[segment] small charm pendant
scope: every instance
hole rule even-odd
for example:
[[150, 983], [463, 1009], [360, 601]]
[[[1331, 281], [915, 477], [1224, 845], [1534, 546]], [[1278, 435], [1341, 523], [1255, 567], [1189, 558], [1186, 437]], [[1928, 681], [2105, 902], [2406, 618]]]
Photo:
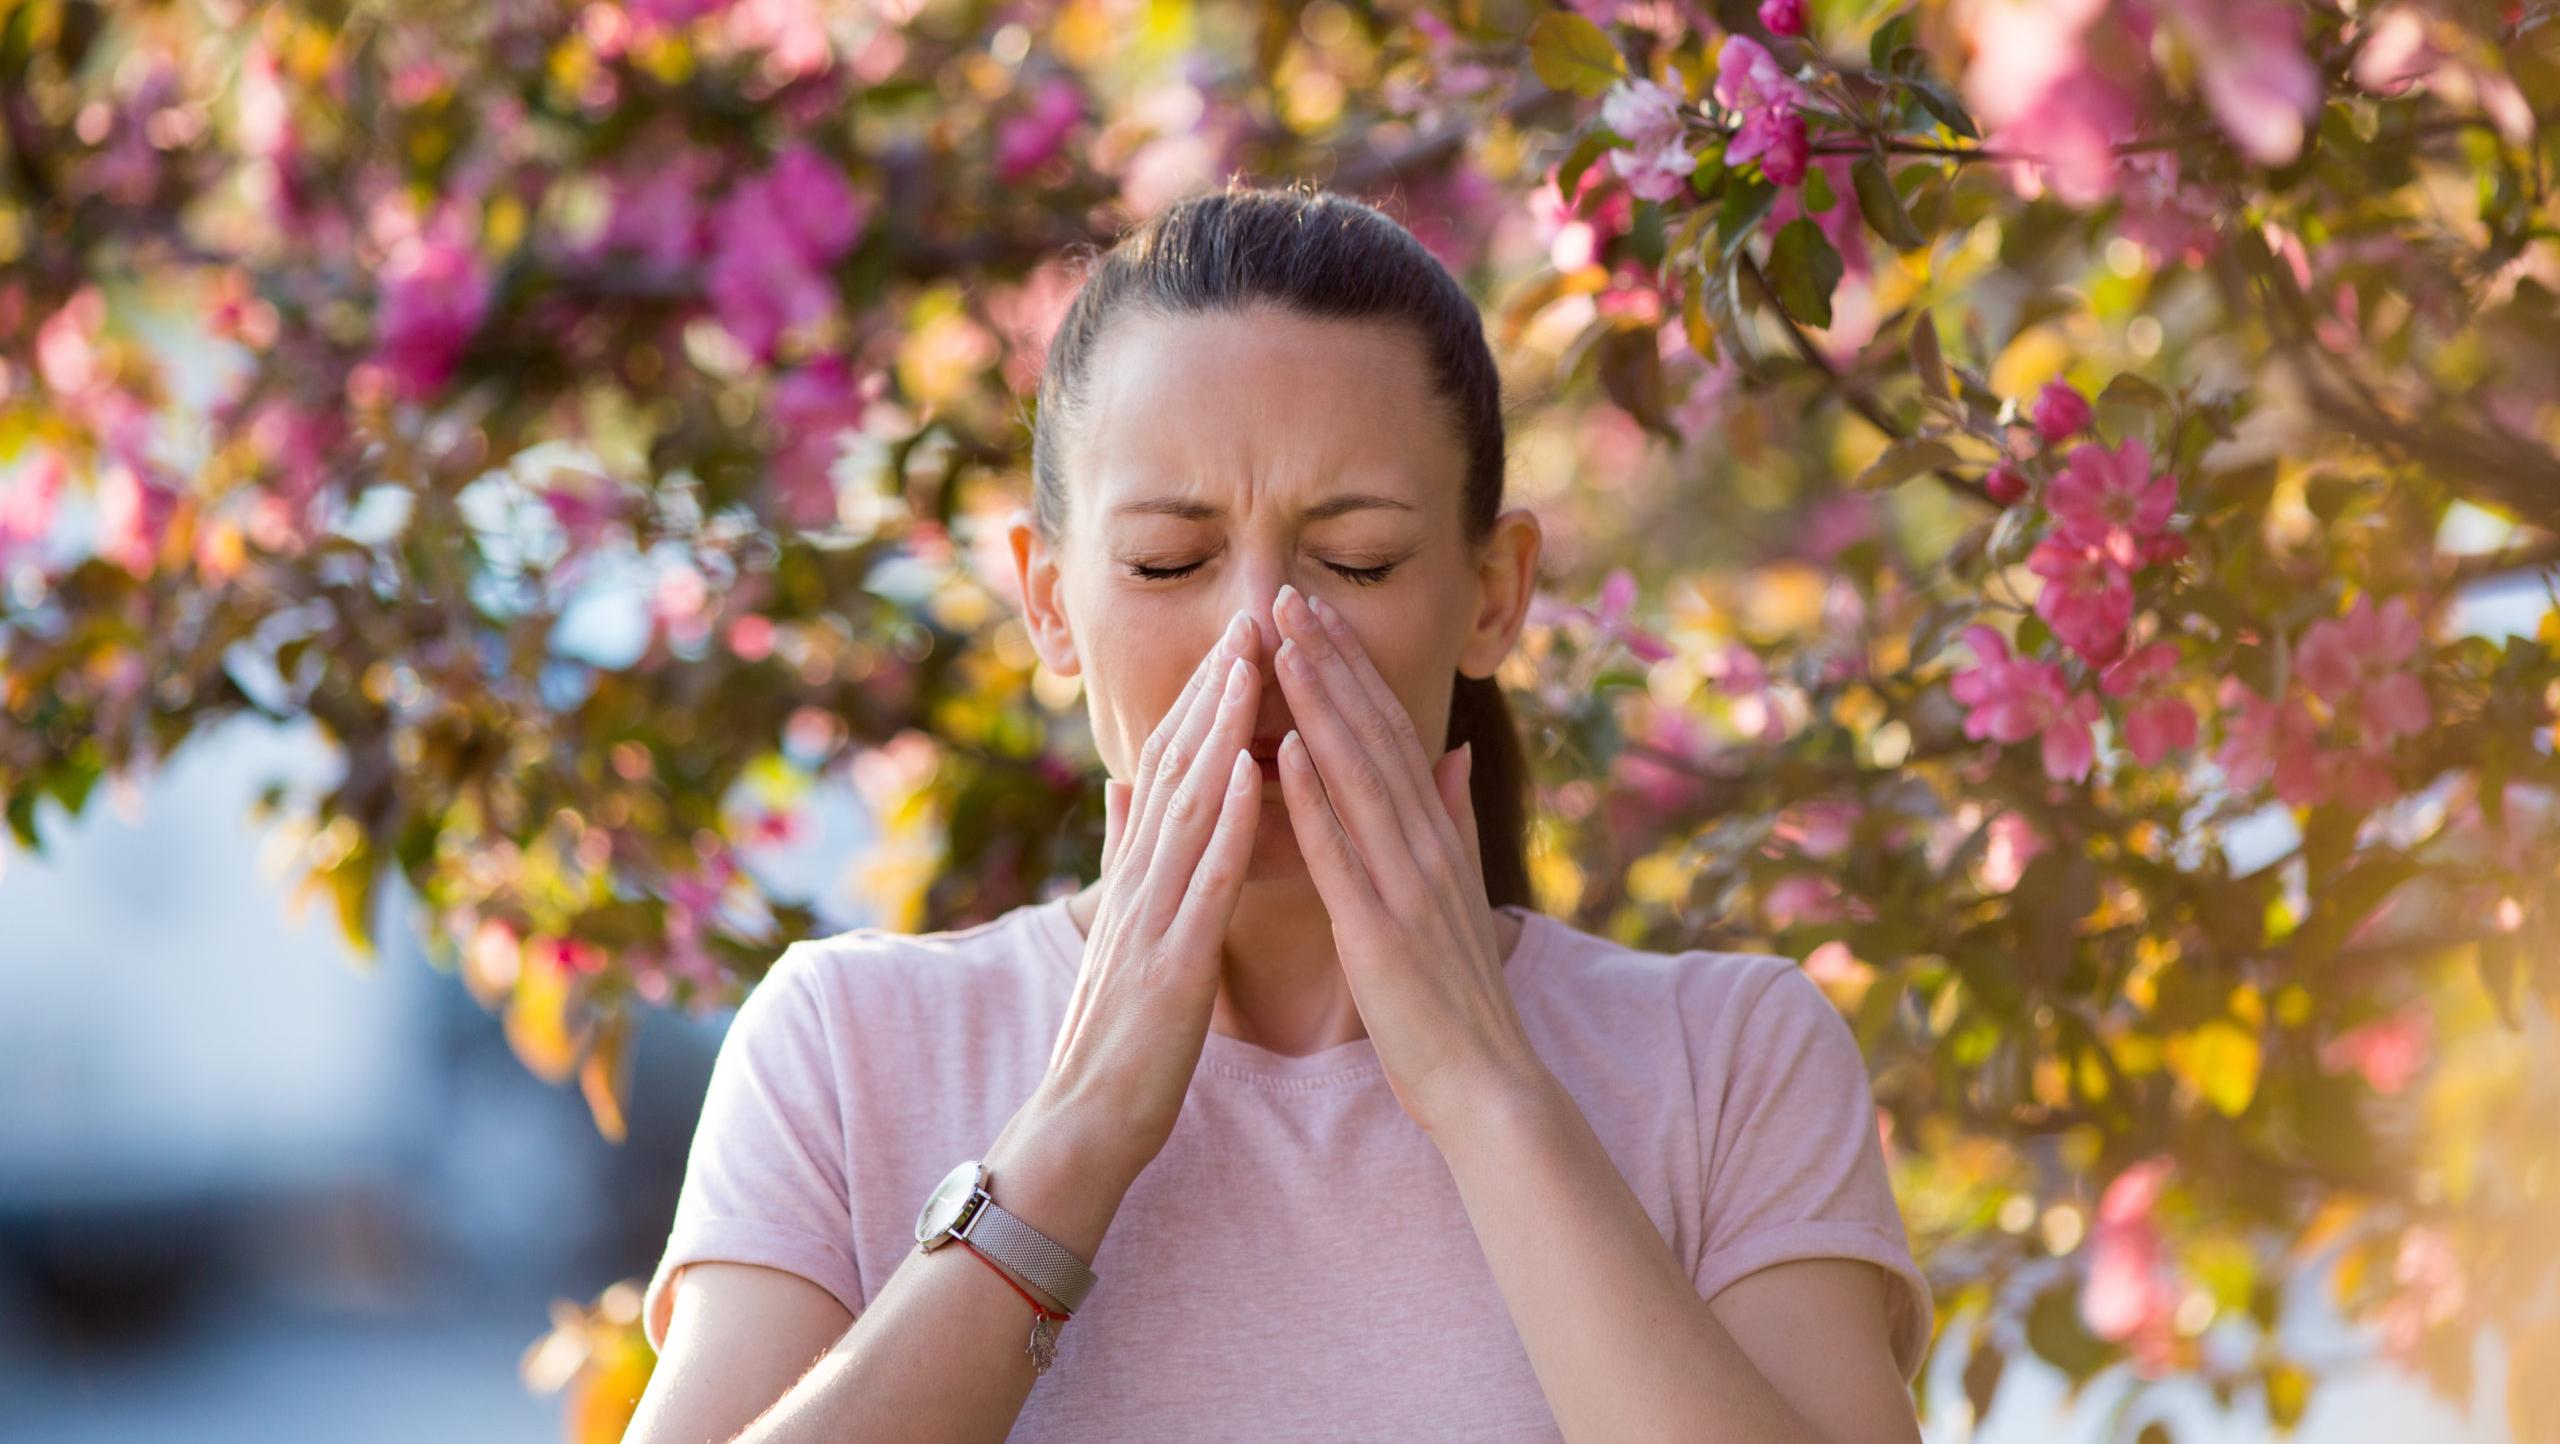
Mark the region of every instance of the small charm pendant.
[[1045, 1313], [1037, 1313], [1026, 1350], [1035, 1362], [1035, 1378], [1045, 1373], [1054, 1360], [1056, 1348], [1056, 1333], [1051, 1318]]

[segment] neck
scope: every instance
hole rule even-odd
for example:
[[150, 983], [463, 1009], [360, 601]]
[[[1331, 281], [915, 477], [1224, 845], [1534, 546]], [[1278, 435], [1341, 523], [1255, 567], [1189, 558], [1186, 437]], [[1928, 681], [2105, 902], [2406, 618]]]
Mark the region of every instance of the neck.
[[[1304, 1055], [1367, 1036], [1342, 970], [1321, 896], [1312, 879], [1300, 873], [1266, 880], [1250, 880], [1243, 886], [1220, 947], [1220, 981], [1210, 1023], [1211, 1030], [1288, 1056]], [[1101, 895], [1099, 881], [1071, 896], [1068, 909], [1079, 931], [1090, 937]]]

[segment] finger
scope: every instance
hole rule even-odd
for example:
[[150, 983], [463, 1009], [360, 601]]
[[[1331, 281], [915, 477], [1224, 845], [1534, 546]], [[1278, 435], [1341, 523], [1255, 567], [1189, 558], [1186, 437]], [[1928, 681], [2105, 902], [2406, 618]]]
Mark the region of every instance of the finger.
[[1165, 931], [1168, 943], [1175, 957], [1213, 957], [1228, 928], [1245, 879], [1262, 808], [1262, 777], [1248, 750], [1238, 748], [1227, 775], [1227, 785], [1212, 834], [1192, 873], [1174, 918]]
[[1112, 875], [1125, 840], [1130, 786], [1118, 779], [1106, 777], [1104, 782], [1105, 800], [1105, 834], [1101, 867], [1103, 877]]
[[1297, 845], [1329, 913], [1339, 922], [1364, 915], [1374, 917], [1379, 901], [1367, 868], [1330, 802], [1302, 733], [1294, 728], [1283, 739], [1279, 752], [1280, 782]]
[[1193, 759], [1180, 781], [1168, 787], [1158, 810], [1158, 828], [1145, 870], [1153, 885], [1138, 914], [1157, 932], [1169, 928], [1216, 824], [1224, 792], [1239, 753], [1246, 753], [1257, 696], [1257, 673], [1240, 656], [1229, 663], [1229, 676], [1203, 737], [1189, 754]]
[[[1283, 620], [1291, 634], [1281, 647], [1278, 675], [1323, 792], [1381, 895], [1408, 895], [1419, 885], [1425, 855], [1418, 848], [1440, 849], [1426, 817], [1409, 827], [1404, 818], [1419, 810], [1408, 795], [1411, 777], [1398, 777], [1402, 766], [1385, 761], [1354, 729], [1353, 716], [1367, 714], [1364, 702], [1359, 714], [1346, 712], [1341, 687], [1329, 684], [1314, 649], [1322, 646], [1321, 629], [1308, 614], [1305, 621]], [[1285, 594], [1279, 610], [1292, 611]]]
[[1156, 727], [1142, 750], [1140, 773], [1132, 787], [1129, 856], [1143, 864], [1153, 855], [1165, 798], [1185, 774], [1216, 707], [1244, 620], [1240, 612], [1196, 672], [1192, 683]]
[[1433, 766], [1434, 779], [1442, 802], [1459, 836], [1464, 858], [1472, 874], [1481, 885], [1483, 875], [1480, 837], [1472, 802], [1472, 742], [1451, 751]]
[[[1443, 750], [1424, 745], [1408, 710], [1378, 670], [1341, 611], [1319, 597], [1305, 598], [1351, 685], [1349, 694], [1362, 698], [1379, 719], [1376, 730], [1392, 739], [1387, 745], [1402, 759], [1408, 776], [1428, 775]], [[1454, 852], [1461, 839], [1455, 828], [1437, 829], [1435, 817], [1435, 834]]]

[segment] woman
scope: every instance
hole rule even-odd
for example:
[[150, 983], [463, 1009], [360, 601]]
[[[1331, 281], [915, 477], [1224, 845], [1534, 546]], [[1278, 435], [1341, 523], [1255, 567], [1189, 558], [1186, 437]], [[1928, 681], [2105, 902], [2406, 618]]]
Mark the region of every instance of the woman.
[[[1492, 674], [1516, 640], [1535, 583], [1540, 531], [1526, 510], [1504, 510], [1501, 386], [1473, 301], [1412, 235], [1371, 207], [1315, 190], [1230, 190], [1175, 205], [1103, 256], [1060, 323], [1040, 382], [1032, 507], [1010, 529], [1027, 627], [1051, 670], [1082, 677], [1107, 788], [1105, 861], [1094, 885], [969, 928], [911, 937], [868, 928], [790, 947], [742, 1008], [718, 1058], [668, 1246], [646, 1292], [645, 1329], [663, 1354], [629, 1438], [761, 1440], [1916, 1439], [1907, 1381], [1926, 1345], [1931, 1307], [1887, 1186], [1862, 1059], [1820, 991], [1780, 957], [1634, 951], [1533, 911], [1525, 884], [1522, 752]], [[969, 1201], [1021, 1231], [956, 1229]]]

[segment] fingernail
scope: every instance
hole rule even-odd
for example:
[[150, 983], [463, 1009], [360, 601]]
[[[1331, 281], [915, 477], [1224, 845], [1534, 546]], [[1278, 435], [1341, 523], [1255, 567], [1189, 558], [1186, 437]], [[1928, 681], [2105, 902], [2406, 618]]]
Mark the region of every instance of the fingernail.
[[1339, 615], [1330, 604], [1319, 598], [1311, 598], [1310, 603], [1312, 611], [1328, 631], [1339, 631], [1341, 627]]

